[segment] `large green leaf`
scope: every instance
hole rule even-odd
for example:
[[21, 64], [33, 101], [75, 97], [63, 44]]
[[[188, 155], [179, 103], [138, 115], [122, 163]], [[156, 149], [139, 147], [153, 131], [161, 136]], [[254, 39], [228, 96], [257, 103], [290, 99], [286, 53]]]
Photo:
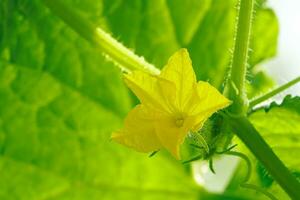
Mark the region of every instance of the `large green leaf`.
[[260, 109], [251, 114], [249, 118], [256, 128], [266, 140], [275, 152], [285, 164], [291, 168], [291, 169], [300, 171], [300, 160], [296, 159], [300, 152], [300, 147], [299, 143], [300, 139], [300, 97], [295, 97], [287, 96], [281, 104], [272, 103], [269, 107]]
[[[7, 21], [2, 24], [3, 29], [2, 36], [5, 45], [1, 50], [3, 58], [0, 63], [0, 147], [1, 151], [0, 166], [0, 199], [155, 199], [195, 199], [198, 195], [198, 189], [179, 163], [176, 163], [164, 156], [160, 156], [150, 159], [146, 156], [124, 148], [110, 141], [111, 132], [121, 127], [124, 115], [130, 107], [130, 98], [120, 78], [121, 74], [118, 68], [109, 62], [61, 21], [50, 13], [39, 1], [1, 1], [1, 8], [7, 11], [3, 18]], [[91, 9], [83, 4], [78, 4], [81, 10], [91, 11], [93, 1], [89, 1]], [[92, 19], [97, 16], [84, 15]], [[96, 11], [102, 10], [97, 7]]]
[[[236, 14], [236, 0], [222, 1], [224, 0], [190, 0], [183, 3], [179, 0], [156, 0], [148, 1], [134, 0], [130, 1], [110, 0], [104, 0], [104, 8], [107, 24], [111, 29], [113, 34], [128, 46], [134, 49], [139, 54], [145, 56], [147, 60], [159, 67], [163, 66], [171, 54], [181, 47], [187, 47], [192, 57], [193, 63], [198, 79], [208, 80], [216, 86], [220, 86], [224, 80], [225, 75], [230, 63], [231, 55], [230, 50], [233, 46], [233, 42]], [[277, 19], [272, 11], [261, 5], [257, 7], [254, 23], [252, 46], [253, 52], [250, 57], [250, 64], [253, 66], [262, 61], [273, 56], [276, 53], [278, 29]], [[267, 22], [269, 26], [264, 26]]]
[[[255, 14], [253, 26], [253, 36], [252, 34], [253, 40], [251, 41], [251, 45], [250, 47], [252, 50], [250, 54], [249, 63], [251, 67], [253, 67], [257, 64], [265, 60], [266, 59], [271, 58], [276, 55], [277, 49], [277, 42], [279, 30], [279, 27], [277, 18], [275, 14], [271, 9], [263, 7], [259, 7]], [[267, 24], [268, 26], [265, 25]]]
[[[180, 166], [161, 156], [151, 159], [118, 146], [109, 140], [110, 132], [120, 127], [122, 119], [102, 105], [90, 100], [82, 93], [55, 78], [51, 74], [21, 66], [6, 63], [0, 67], [0, 117], [1, 121], [0, 132], [1, 155], [0, 164], [1, 180], [0, 199], [99, 199], [100, 195], [102, 199], [180, 199], [184, 196], [189, 199], [194, 199], [197, 195], [196, 187]], [[9, 195], [13, 189], [13, 196]]]
[[[81, 92], [93, 101], [101, 103], [112, 110], [113, 112], [125, 114], [128, 110], [129, 106], [128, 96], [127, 92], [121, 83], [119, 70], [110, 63], [105, 61], [105, 58], [98, 53], [87, 43], [55, 17], [49, 15], [47, 10], [42, 5], [36, 4], [30, 1], [17, 1], [15, 4], [8, 0], [7, 5], [8, 14], [6, 42], [9, 47], [9, 60], [13, 63], [40, 71], [44, 71], [51, 74], [60, 81], [69, 86]], [[117, 94], [113, 89], [118, 89]], [[99, 70], [104, 67], [106, 70]], [[19, 12], [12, 12], [16, 10]]]

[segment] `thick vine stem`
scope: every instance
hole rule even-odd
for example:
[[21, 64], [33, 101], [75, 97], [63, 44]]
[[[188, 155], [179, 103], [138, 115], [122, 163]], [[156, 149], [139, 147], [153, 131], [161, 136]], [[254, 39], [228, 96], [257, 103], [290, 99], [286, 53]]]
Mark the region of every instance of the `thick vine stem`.
[[256, 157], [266, 168], [273, 177], [292, 199], [300, 199], [300, 184], [279, 159], [253, 126], [246, 118], [246, 114], [248, 107], [248, 101], [246, 97], [245, 90], [247, 63], [252, 24], [253, 13], [255, 0], [239, 0], [238, 11], [238, 17], [236, 31], [234, 50], [231, 67], [230, 76], [226, 83], [225, 93], [233, 102], [232, 106], [229, 109], [229, 113], [226, 118], [233, 131], [243, 142]]
[[253, 126], [248, 120], [247, 118], [242, 116], [238, 117], [228, 116], [227, 120], [230, 125], [235, 133], [243, 142], [256, 157], [264, 166], [281, 187], [282, 187], [291, 198], [296, 200], [300, 199], [300, 182], [296, 179], [279, 159]]
[[230, 112], [237, 114], [245, 114], [247, 110], [248, 106], [248, 101], [245, 92], [245, 79], [247, 67], [247, 63], [249, 47], [250, 38], [251, 34], [252, 20], [253, 16], [254, 2], [256, 0], [240, 0], [238, 6], [238, 15], [236, 29], [235, 41], [233, 54], [231, 68], [231, 72], [227, 83], [225, 92], [228, 97], [234, 102], [230, 108]]
[[90, 42], [97, 47], [114, 62], [124, 70], [127, 71], [137, 70], [141, 70], [151, 74], [155, 75], [160, 73], [159, 69], [156, 68], [151, 64], [145, 61], [143, 57], [139, 57], [130, 50], [120, 43], [99, 27], [96, 27], [94, 24], [90, 23], [83, 18], [71, 8], [65, 5], [62, 0], [43, 0], [46, 6], [54, 13], [58, 16], [75, 31]]

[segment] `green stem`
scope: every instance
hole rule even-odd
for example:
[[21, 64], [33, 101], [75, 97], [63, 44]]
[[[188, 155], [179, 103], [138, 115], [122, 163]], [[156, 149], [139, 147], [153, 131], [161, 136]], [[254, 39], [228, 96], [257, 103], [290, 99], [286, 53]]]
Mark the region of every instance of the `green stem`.
[[226, 152], [225, 154], [234, 156], [238, 157], [242, 159], [246, 162], [247, 168], [247, 172], [245, 177], [243, 181], [243, 183], [249, 182], [248, 181], [250, 178], [252, 170], [252, 167], [250, 159], [244, 154], [239, 152], [233, 151], [228, 151], [230, 152]]
[[227, 85], [226, 91], [227, 95], [233, 102], [233, 104], [230, 109], [231, 112], [237, 114], [245, 114], [247, 110], [248, 101], [246, 97], [245, 90], [245, 79], [247, 67], [247, 61], [248, 57], [249, 45], [251, 33], [252, 21], [254, 4], [254, 0], [240, 0], [238, 7], [238, 18], [236, 30], [235, 42], [233, 55], [231, 69], [231, 73]]
[[260, 187], [253, 185], [252, 184], [242, 183], [241, 186], [242, 187], [254, 190], [254, 191], [259, 192], [263, 194], [267, 197], [272, 200], [278, 200], [277, 198], [270, 193], [264, 189]]
[[299, 82], [300, 82], [300, 77], [298, 77], [281, 86], [255, 99], [250, 102], [249, 107], [251, 108], [257, 105], [258, 104], [263, 102], [267, 100], [281, 92], [285, 90]]
[[239, 0], [238, 13], [234, 51], [232, 60], [231, 73], [227, 83], [225, 93], [233, 102], [232, 106], [229, 109], [230, 113], [235, 117], [231, 117], [228, 121], [236, 135], [242, 140], [249, 149], [264, 166], [278, 183], [287, 193], [292, 199], [300, 199], [300, 184], [279, 159], [268, 145], [255, 129], [245, 116], [248, 108], [248, 102], [245, 91], [245, 79], [247, 67], [247, 62], [251, 32], [252, 20], [255, 0]]
[[44, 0], [45, 5], [54, 13], [58, 16], [75, 31], [94, 45], [107, 55], [119, 66], [123, 69], [127, 71], [136, 70], [141, 70], [153, 74], [159, 74], [159, 70], [152, 65], [147, 62], [143, 58], [136, 55], [131, 51], [112, 37], [107, 33], [99, 27], [97, 27], [93, 24], [86, 20], [68, 6], [65, 5], [62, 0]]
[[256, 157], [264, 166], [270, 174], [292, 199], [300, 199], [300, 184], [297, 180], [290, 172], [274, 153], [272, 150], [249, 121], [248, 121], [246, 117], [229, 117], [228, 121], [236, 135], [240, 138], [243, 142]]
[[247, 183], [250, 178], [252, 170], [252, 167], [250, 159], [244, 154], [239, 152], [231, 151], [227, 152], [225, 154], [234, 156], [238, 157], [242, 159], [246, 162], [247, 166], [247, 173], [244, 179], [243, 183], [240, 184], [240, 186], [246, 188], [254, 190], [263, 194], [267, 197], [268, 197], [272, 200], [279, 200], [270, 193], [264, 189], [258, 186], [250, 184]]

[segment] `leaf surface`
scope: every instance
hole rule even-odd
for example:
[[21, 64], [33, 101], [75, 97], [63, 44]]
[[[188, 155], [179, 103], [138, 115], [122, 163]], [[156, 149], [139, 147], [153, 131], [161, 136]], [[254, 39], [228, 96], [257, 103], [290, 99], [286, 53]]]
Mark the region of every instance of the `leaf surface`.
[[268, 107], [259, 109], [250, 115], [250, 120], [254, 125], [259, 132], [266, 140], [275, 152], [284, 163], [292, 169], [299, 171], [300, 169], [300, 163], [299, 159], [296, 159], [300, 152], [300, 147], [299, 143], [300, 139], [300, 97], [296, 97], [286, 96], [283, 101], [283, 102], [279, 104], [273, 103]]

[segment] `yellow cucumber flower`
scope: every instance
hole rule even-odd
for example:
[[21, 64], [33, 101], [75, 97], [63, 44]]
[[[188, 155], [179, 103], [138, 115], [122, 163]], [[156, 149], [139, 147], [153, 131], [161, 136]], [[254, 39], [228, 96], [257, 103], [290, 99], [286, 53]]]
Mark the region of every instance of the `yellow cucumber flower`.
[[180, 146], [188, 133], [199, 130], [207, 119], [216, 111], [229, 105], [232, 102], [226, 98], [216, 89], [208, 83], [201, 81], [197, 82], [196, 78], [189, 55], [186, 49], [181, 49], [171, 56], [168, 62], [159, 75], [152, 75], [139, 71], [135, 71], [129, 74], [124, 74], [124, 80], [127, 85], [139, 99], [141, 104], [137, 105], [134, 109], [130, 111], [125, 120], [123, 129], [112, 134], [112, 139], [119, 143], [141, 152], [151, 152], [164, 148], [168, 150], [176, 159], [180, 159]]

